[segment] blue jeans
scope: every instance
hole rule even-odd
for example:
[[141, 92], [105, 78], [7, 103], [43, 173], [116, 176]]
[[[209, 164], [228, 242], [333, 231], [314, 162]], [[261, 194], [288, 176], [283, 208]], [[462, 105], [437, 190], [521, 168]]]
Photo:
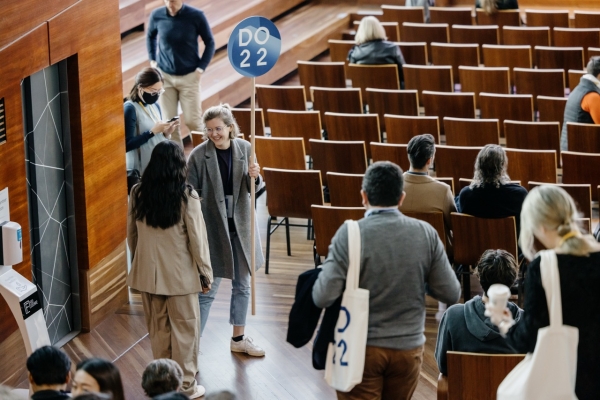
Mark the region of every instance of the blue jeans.
[[[239, 238], [236, 233], [230, 233], [230, 240], [233, 253], [233, 262], [234, 260], [233, 270], [234, 276], [232, 282], [232, 291], [230, 305], [230, 324], [236, 326], [245, 326], [250, 294], [250, 267], [247, 262], [243, 252]], [[217, 277], [211, 285], [211, 289], [207, 294], [199, 293], [200, 316], [201, 324], [201, 335], [205, 327], [212, 303], [214, 300], [222, 278]]]

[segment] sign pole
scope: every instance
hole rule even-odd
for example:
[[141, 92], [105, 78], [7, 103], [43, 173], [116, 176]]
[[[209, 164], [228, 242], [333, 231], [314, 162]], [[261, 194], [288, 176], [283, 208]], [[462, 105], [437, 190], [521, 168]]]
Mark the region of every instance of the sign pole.
[[[251, 287], [251, 311], [252, 315], [256, 315], [256, 308], [255, 263], [255, 244], [256, 240], [255, 233], [255, 226], [256, 220], [254, 212], [251, 212]], [[251, 105], [251, 153], [250, 162], [255, 163], [255, 86], [256, 77], [251, 78], [252, 83]], [[255, 181], [253, 177], [251, 187], [251, 207], [255, 207], [256, 196]]]

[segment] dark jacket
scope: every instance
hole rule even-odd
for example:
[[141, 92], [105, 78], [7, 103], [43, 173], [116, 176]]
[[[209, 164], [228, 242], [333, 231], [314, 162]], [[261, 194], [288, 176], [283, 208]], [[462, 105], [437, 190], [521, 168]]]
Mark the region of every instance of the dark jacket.
[[[519, 8], [518, 1], [516, 0], [496, 0], [496, 5], [498, 10], [504, 10], [517, 9]], [[476, 0], [475, 4], [476, 8], [482, 8], [480, 0]]]
[[44, 390], [36, 392], [32, 395], [31, 400], [70, 400], [71, 398], [67, 392], [50, 390]]
[[[446, 351], [452, 351], [495, 354], [511, 354], [518, 353], [500, 335], [497, 327], [491, 323], [490, 319], [484, 315], [485, 309], [481, 296], [477, 296], [463, 304], [457, 304], [450, 307], [445, 313], [441, 321], [438, 333], [435, 356], [441, 374], [447, 375], [446, 362]], [[508, 306], [512, 313], [515, 322], [519, 323], [523, 311], [509, 301]]]
[[[305, 272], [300, 275], [296, 287], [295, 300], [289, 315], [287, 339], [285, 340], [297, 348], [302, 347], [310, 341], [318, 324], [322, 309], [316, 306], [312, 298], [312, 293], [313, 287], [322, 269], [316, 268]], [[320, 370], [325, 369], [325, 364], [328, 346], [334, 339], [334, 331], [340, 311], [341, 303], [341, 297], [329, 307], [325, 309], [325, 313], [313, 345], [313, 368]]]
[[398, 45], [385, 40], [373, 40], [353, 47], [349, 52], [348, 57], [349, 62], [355, 64], [373, 65], [390, 64], [396, 64], [398, 67], [399, 80], [402, 88], [404, 87], [404, 83], [402, 65], [404, 65], [405, 61]]
[[591, 92], [595, 92], [600, 93], [600, 89], [590, 80], [582, 77], [579, 83], [570, 94], [565, 107], [564, 116], [564, 121], [562, 126], [561, 139], [561, 151], [568, 150], [567, 122], [572, 122], [594, 124], [594, 120], [592, 118], [590, 113], [583, 110], [581, 106], [581, 102], [586, 95]]

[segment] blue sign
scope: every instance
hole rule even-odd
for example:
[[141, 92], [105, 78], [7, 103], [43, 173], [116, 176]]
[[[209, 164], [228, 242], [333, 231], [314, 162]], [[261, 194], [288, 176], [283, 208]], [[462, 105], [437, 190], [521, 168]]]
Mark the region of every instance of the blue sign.
[[235, 70], [242, 75], [249, 77], [255, 77], [263, 75], [269, 71], [275, 64], [279, 57], [281, 50], [281, 36], [276, 26], [269, 19], [258, 16], [254, 16], [245, 19], [238, 24], [234, 29], [228, 41], [228, 57]]

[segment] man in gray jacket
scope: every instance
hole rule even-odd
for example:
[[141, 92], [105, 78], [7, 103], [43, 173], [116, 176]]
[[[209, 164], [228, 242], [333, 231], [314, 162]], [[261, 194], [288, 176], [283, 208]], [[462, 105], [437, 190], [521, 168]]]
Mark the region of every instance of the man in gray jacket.
[[[438, 300], [450, 304], [457, 302], [460, 295], [460, 285], [450, 265], [442, 244], [434, 228], [424, 222], [404, 216], [398, 209], [404, 198], [402, 169], [391, 162], [377, 162], [368, 168], [363, 181], [361, 193], [366, 210], [365, 217], [359, 221], [362, 252], [360, 262], [361, 269], [359, 287], [370, 290], [369, 323], [364, 373], [362, 382], [347, 393], [338, 392], [338, 399], [358, 399], [371, 398], [394, 399], [410, 399], [417, 385], [423, 357], [425, 310], [425, 295], [429, 294]], [[343, 293], [348, 267], [348, 230], [343, 224], [332, 240], [328, 255], [313, 289], [313, 300], [318, 307], [327, 308]]]

